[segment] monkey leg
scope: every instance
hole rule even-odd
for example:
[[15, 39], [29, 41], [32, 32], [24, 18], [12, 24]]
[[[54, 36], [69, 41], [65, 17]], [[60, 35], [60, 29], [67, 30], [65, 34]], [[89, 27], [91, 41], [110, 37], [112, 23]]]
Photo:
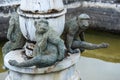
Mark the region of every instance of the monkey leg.
[[74, 41], [72, 45], [73, 50], [74, 49], [79, 48], [83, 49], [92, 50], [102, 48], [106, 48], [110, 45], [107, 43], [95, 44], [90, 43], [83, 41]]
[[9, 64], [13, 66], [22, 67], [28, 67], [35, 66], [40, 68], [50, 66], [54, 64], [57, 60], [58, 56], [58, 52], [56, 47], [52, 45], [48, 45], [47, 50], [41, 53], [33, 58], [20, 63], [16, 62], [18, 61], [13, 60], [9, 60]]
[[17, 61], [13, 60], [9, 60], [9, 64], [13, 66], [20, 67], [27, 67], [36, 66], [40, 68], [45, 67], [52, 65], [56, 62], [57, 58], [56, 60], [56, 56], [52, 55], [46, 55], [40, 56], [41, 55], [37, 56], [29, 60], [23, 61], [25, 62], [18, 63]]
[[13, 42], [10, 41], [6, 42], [2, 49], [3, 57], [9, 52], [12, 50], [21, 49], [22, 49], [25, 43], [25, 40], [24, 42], [20, 41], [22, 42]]
[[58, 48], [58, 54], [59, 52], [58, 57], [58, 61], [61, 61], [65, 56], [65, 46], [63, 40], [59, 40], [57, 48]]
[[64, 41], [57, 36], [53, 36], [55, 37], [49, 37], [49, 41], [48, 39], [49, 42], [57, 47], [58, 55], [58, 61], [62, 60], [65, 56], [65, 48]]

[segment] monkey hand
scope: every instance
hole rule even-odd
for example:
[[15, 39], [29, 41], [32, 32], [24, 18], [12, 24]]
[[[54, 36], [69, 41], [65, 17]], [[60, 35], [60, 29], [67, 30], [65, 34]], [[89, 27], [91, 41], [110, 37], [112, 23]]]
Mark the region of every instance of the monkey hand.
[[102, 43], [98, 45], [100, 46], [98, 47], [105, 48], [106, 48], [110, 45], [107, 43]]

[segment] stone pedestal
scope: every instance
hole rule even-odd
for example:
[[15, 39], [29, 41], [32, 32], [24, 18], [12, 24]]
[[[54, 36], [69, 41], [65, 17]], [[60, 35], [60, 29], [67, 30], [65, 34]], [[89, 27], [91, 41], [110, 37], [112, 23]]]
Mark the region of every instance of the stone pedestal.
[[73, 54], [69, 56], [62, 61], [56, 63], [52, 66], [47, 67], [43, 68], [36, 68], [35, 66], [29, 67], [16, 67], [9, 65], [8, 61], [11, 60], [17, 60], [19, 62], [26, 61], [23, 58], [23, 56], [22, 51], [24, 50], [14, 50], [16, 51], [12, 51], [7, 54], [4, 59], [4, 63], [7, 68], [9, 68], [9, 73], [5, 80], [80, 80], [80, 74], [77, 72], [76, 67], [77, 62], [79, 61], [80, 55], [79, 53], [75, 54]]

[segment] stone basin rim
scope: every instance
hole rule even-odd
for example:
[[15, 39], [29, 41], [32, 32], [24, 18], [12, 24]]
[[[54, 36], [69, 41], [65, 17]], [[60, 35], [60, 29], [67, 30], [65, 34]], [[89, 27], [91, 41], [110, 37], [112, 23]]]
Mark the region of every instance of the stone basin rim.
[[[11, 51], [5, 56], [4, 60], [4, 64], [8, 69], [9, 67], [9, 71], [10, 70], [22, 73], [27, 74], [43, 74], [57, 72], [68, 68], [74, 65], [78, 62], [80, 57], [80, 53], [73, 54], [70, 56], [66, 58], [62, 61], [57, 63], [54, 65], [48, 67], [42, 68], [36, 68], [35, 66], [33, 67], [21, 67], [23, 68], [19, 67], [12, 66], [7, 62], [10, 60], [12, 60], [10, 59], [14, 60], [16, 59], [13, 59], [15, 56], [16, 54], [17, 56], [16, 57], [20, 56], [23, 56], [19, 53], [24, 50], [14, 50], [16, 51]], [[22, 58], [20, 57], [21, 59], [22, 61]]]
[[54, 18], [64, 15], [67, 11], [66, 7], [65, 9], [64, 9], [60, 12], [56, 13], [44, 14], [42, 13], [41, 15], [40, 13], [34, 14], [31, 13], [31, 14], [26, 13], [20, 10], [20, 8], [18, 8], [17, 11], [18, 14], [24, 17], [33, 18], [42, 18], [40, 17], [47, 18]]

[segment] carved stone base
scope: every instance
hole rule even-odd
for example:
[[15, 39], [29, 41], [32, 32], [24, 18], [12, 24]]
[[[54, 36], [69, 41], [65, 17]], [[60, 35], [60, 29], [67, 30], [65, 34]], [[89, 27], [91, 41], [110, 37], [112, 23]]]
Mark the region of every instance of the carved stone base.
[[25, 74], [13, 71], [10, 71], [8, 75], [5, 80], [80, 80], [80, 77], [78, 76], [80, 76], [78, 72], [74, 70], [74, 66], [73, 66], [69, 68], [58, 72], [56, 72], [45, 74]]
[[48, 67], [42, 68], [37, 68], [34, 66], [32, 67], [28, 67], [24, 68], [26, 67], [20, 68], [21, 67], [16, 67], [9, 65], [8, 61], [12, 59], [12, 60], [16, 60], [20, 62], [24, 61], [24, 60], [21, 53], [22, 53], [22, 50], [15, 50], [17, 51], [12, 51], [7, 54], [4, 59], [5, 66], [9, 68], [9, 73], [5, 80], [80, 80], [80, 75], [77, 71], [76, 68], [76, 64], [79, 59], [80, 56], [79, 53], [75, 54], [73, 54], [63, 60], [64, 61], [58, 62], [54, 65]]

